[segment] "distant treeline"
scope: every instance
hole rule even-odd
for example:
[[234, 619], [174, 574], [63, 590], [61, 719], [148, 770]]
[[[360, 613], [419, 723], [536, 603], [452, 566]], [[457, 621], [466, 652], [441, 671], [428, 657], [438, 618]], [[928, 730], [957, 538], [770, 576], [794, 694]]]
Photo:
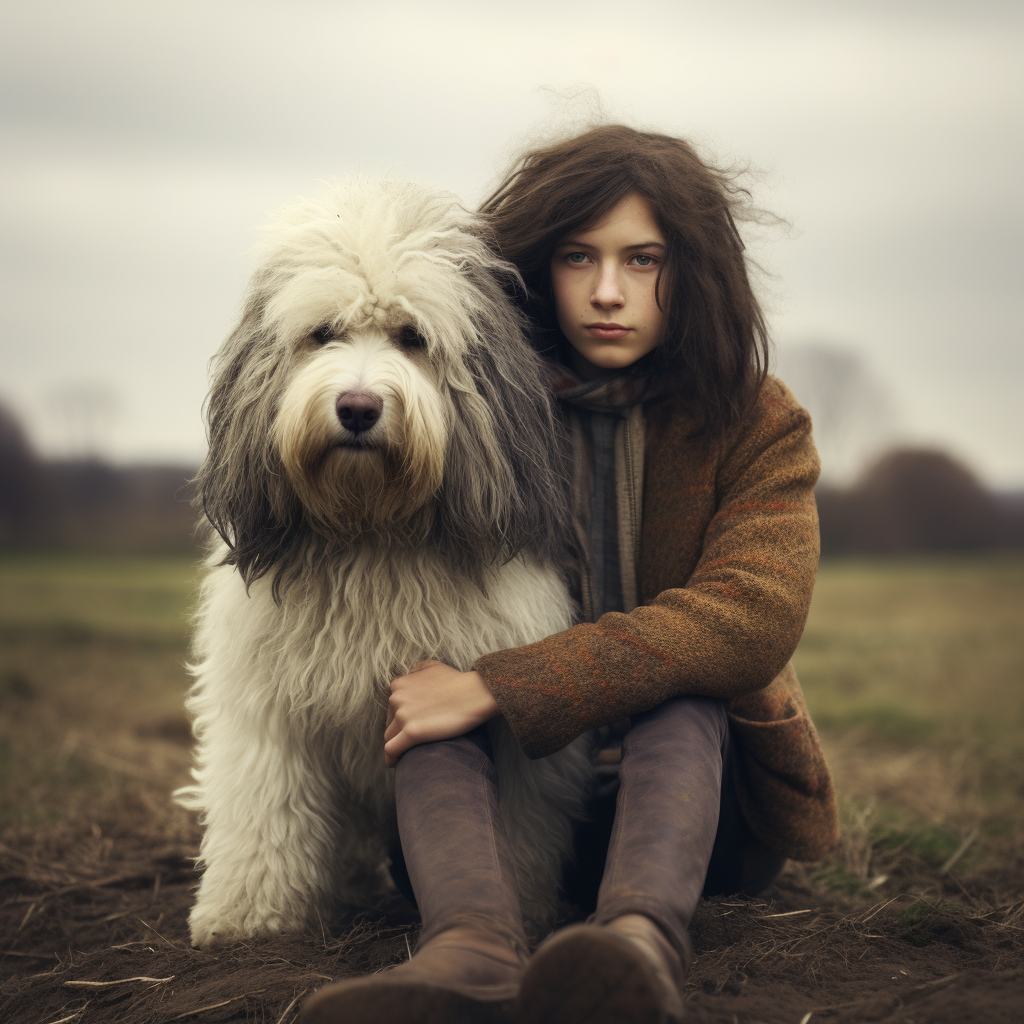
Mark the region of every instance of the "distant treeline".
[[0, 548], [49, 548], [129, 552], [190, 552], [195, 549], [194, 530], [197, 515], [192, 507], [190, 481], [196, 467], [166, 466], [115, 468], [94, 459], [46, 461], [35, 458], [17, 422], [0, 407]]
[[[0, 548], [49, 548], [135, 552], [184, 552], [196, 550], [194, 531], [197, 516], [189, 483], [196, 467], [178, 466], [115, 468], [95, 460], [43, 461], [33, 455], [16, 421], [0, 408]], [[943, 452], [927, 450], [897, 450], [881, 458], [854, 486], [844, 489], [822, 486], [817, 489], [823, 555], [864, 554], [883, 555], [922, 552], [948, 552], [1024, 548], [1024, 493], [1000, 494], [988, 491], [967, 468]]]
[[944, 452], [924, 449], [900, 449], [881, 457], [853, 487], [842, 489], [820, 486], [816, 493], [819, 512], [823, 555], [975, 551], [1024, 547], [1024, 493], [994, 493], [983, 487], [971, 471]]
[[184, 467], [142, 467], [116, 468], [94, 461], [55, 461], [39, 463], [28, 488], [14, 495], [8, 492], [9, 481], [6, 475], [0, 485], [0, 544], [6, 547], [149, 553], [189, 552], [196, 546], [193, 536], [197, 515], [190, 503], [188, 481], [195, 470]]

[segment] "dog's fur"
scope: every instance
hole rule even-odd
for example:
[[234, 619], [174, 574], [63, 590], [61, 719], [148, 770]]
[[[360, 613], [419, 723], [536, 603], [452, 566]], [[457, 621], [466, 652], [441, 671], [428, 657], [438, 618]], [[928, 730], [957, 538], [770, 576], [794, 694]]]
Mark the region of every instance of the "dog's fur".
[[[210, 451], [197, 479], [205, 514], [219, 536], [202, 589], [190, 698], [197, 744], [195, 784], [177, 793], [180, 803], [200, 811], [205, 828], [200, 858], [204, 871], [189, 926], [197, 946], [309, 926], [343, 901], [354, 901], [383, 861], [396, 833], [393, 786], [382, 753], [389, 680], [431, 657], [465, 670], [484, 652], [525, 644], [571, 625], [573, 610], [563, 578], [574, 552], [566, 462], [535, 357], [503, 288], [515, 273], [487, 247], [482, 223], [447, 194], [411, 185], [358, 179], [335, 186], [323, 198], [290, 205], [269, 231], [240, 321], [215, 359], [208, 411]], [[562, 861], [567, 855], [590, 771], [581, 741], [551, 757], [530, 762], [501, 721], [491, 727], [501, 798], [525, 916], [540, 930], [550, 924]], [[347, 392], [373, 393], [384, 401], [381, 418], [369, 431], [356, 434], [341, 425], [335, 400]]]

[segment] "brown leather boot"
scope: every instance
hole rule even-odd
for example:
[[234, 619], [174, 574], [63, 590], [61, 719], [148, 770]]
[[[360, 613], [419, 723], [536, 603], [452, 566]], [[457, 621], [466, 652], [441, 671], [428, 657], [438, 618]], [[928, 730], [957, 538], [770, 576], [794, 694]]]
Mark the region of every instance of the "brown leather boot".
[[519, 901], [497, 798], [497, 777], [485, 734], [477, 730], [468, 736], [414, 747], [403, 755], [396, 767], [396, 796], [399, 830], [406, 864], [424, 926], [415, 954], [409, 962], [380, 974], [337, 982], [320, 989], [304, 1005], [301, 1017], [304, 1024], [481, 1024], [510, 1020], [527, 951]]
[[608, 856], [592, 923], [565, 929], [541, 945], [523, 976], [520, 993], [520, 1019], [527, 1024], [666, 1024], [682, 1020], [682, 984], [692, 956], [687, 929], [701, 894], [716, 835], [728, 726], [724, 702], [705, 698], [675, 698], [634, 719], [623, 743], [620, 786]]

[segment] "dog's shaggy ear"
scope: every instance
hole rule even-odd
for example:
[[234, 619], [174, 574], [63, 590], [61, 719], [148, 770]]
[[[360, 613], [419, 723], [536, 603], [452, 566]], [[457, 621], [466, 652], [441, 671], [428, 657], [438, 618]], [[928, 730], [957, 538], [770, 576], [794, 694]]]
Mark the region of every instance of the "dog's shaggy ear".
[[578, 539], [573, 525], [570, 448], [564, 424], [557, 421], [539, 357], [525, 340], [524, 321], [509, 301], [501, 283], [514, 283], [515, 272], [495, 256], [482, 265], [464, 266], [462, 271], [471, 277], [480, 299], [472, 315], [475, 334], [459, 373], [450, 374], [454, 380], [469, 378], [465, 387], [452, 386], [450, 395], [455, 416], [433, 530], [433, 540], [455, 564], [472, 573], [485, 563], [509, 560], [525, 549], [544, 560], [566, 568], [579, 558]]
[[267, 336], [264, 326], [265, 292], [256, 281], [239, 323], [212, 361], [213, 382], [206, 409], [209, 451], [196, 477], [197, 503], [230, 549], [222, 564], [235, 564], [247, 586], [280, 563], [287, 553], [294, 552], [298, 535], [304, 530], [301, 512], [287, 481], [272, 439], [272, 425], [284, 375], [278, 368], [285, 355]]

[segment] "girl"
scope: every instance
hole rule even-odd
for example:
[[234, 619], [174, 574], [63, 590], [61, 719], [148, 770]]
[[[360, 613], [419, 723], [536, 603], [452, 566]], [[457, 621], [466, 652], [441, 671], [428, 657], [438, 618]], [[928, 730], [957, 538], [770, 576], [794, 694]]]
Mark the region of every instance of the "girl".
[[[762, 891], [776, 876], [786, 856], [817, 859], [837, 840], [837, 815], [830, 778], [790, 660], [804, 626], [817, 565], [818, 539], [813, 489], [819, 469], [808, 416], [781, 383], [768, 376], [766, 323], [751, 288], [733, 213], [739, 191], [680, 138], [606, 125], [524, 156], [484, 205], [501, 252], [522, 274], [536, 347], [548, 360], [555, 393], [576, 441], [578, 509], [590, 561], [578, 584], [583, 623], [528, 647], [491, 653], [464, 673], [433, 661], [393, 681], [384, 751], [395, 765], [401, 847], [425, 926], [415, 958], [393, 971], [323, 989], [306, 1008], [309, 1021], [523, 1020], [536, 1023], [680, 1021], [682, 982], [691, 957], [687, 928], [701, 893]], [[590, 875], [599, 886], [590, 922], [555, 933], [529, 959], [497, 806], [494, 769], [482, 724], [500, 713], [530, 756], [544, 756], [588, 730], [624, 731], [617, 777], [597, 789], [593, 821], [581, 830], [579, 857], [568, 886], [582, 902]]]

